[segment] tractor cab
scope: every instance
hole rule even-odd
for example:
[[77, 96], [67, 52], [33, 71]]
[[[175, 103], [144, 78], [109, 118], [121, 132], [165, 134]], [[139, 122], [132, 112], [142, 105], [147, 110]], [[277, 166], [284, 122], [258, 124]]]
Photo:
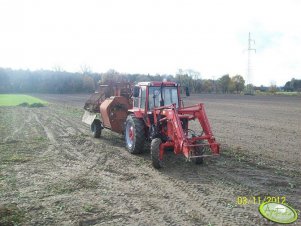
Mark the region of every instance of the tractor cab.
[[152, 112], [154, 108], [165, 106], [169, 106], [175, 104], [177, 109], [180, 105], [180, 99], [179, 84], [172, 82], [140, 82], [134, 87], [133, 94], [133, 107], [137, 109], [137, 108], [144, 112], [148, 112], [148, 113]]

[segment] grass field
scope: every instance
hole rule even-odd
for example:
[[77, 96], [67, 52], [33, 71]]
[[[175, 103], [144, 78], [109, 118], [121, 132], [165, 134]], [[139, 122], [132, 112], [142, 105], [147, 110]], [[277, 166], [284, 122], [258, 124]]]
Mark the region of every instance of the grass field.
[[298, 96], [299, 95], [300, 97], [301, 93], [301, 92], [276, 92], [276, 95], [281, 95], [294, 96]]
[[257, 90], [255, 93], [257, 95], [261, 95], [268, 96], [266, 95], [270, 96], [272, 95], [287, 96], [301, 96], [301, 92], [287, 92], [281, 91], [273, 93], [271, 92], [262, 92]]
[[0, 94], [0, 106], [16, 106], [23, 103], [27, 103], [30, 105], [39, 103], [44, 105], [48, 103], [47, 102], [42, 100], [38, 98], [27, 95], [15, 94]]

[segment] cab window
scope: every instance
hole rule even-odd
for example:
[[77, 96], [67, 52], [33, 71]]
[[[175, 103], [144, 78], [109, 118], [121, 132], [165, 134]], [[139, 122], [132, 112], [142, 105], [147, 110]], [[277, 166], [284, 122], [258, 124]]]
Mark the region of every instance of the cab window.
[[[133, 107], [138, 108], [139, 107], [139, 99], [140, 97], [134, 97], [134, 104], [133, 104], [134, 106]], [[141, 88], [140, 88], [139, 94], [140, 94], [141, 91]], [[141, 96], [139, 95], [139, 96]]]
[[[179, 102], [178, 98], [178, 94], [177, 87], [163, 87], [162, 94], [164, 101], [164, 105], [167, 106], [171, 105], [172, 104], [176, 104], [176, 107], [178, 107]], [[156, 107], [158, 107], [160, 106], [161, 94], [161, 87], [149, 87], [149, 110], [151, 110]]]
[[146, 95], [146, 87], [142, 86], [140, 90], [140, 108], [145, 109]]

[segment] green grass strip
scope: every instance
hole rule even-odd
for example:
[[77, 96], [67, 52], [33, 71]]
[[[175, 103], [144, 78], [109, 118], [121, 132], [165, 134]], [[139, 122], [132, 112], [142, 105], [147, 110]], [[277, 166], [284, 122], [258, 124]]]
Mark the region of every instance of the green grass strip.
[[0, 106], [16, 106], [23, 103], [27, 103], [30, 105], [39, 103], [44, 105], [48, 103], [47, 102], [42, 100], [38, 98], [33, 97], [28, 95], [16, 94], [0, 94]]

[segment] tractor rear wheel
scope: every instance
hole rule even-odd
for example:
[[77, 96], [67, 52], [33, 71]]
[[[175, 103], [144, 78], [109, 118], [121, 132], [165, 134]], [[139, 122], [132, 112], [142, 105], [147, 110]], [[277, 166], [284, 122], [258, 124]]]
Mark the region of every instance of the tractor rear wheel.
[[95, 138], [99, 138], [101, 136], [102, 128], [103, 128], [101, 122], [99, 121], [101, 120], [95, 119], [91, 125], [92, 136]]
[[160, 146], [162, 142], [160, 138], [156, 138], [152, 140], [151, 145], [151, 156], [152, 164], [154, 168], [158, 169], [162, 167], [162, 161], [160, 159]]
[[[195, 147], [194, 148], [194, 156], [199, 156], [203, 155], [205, 151], [204, 146], [197, 146]], [[204, 157], [195, 157], [197, 158], [192, 158], [192, 160], [194, 163], [200, 165], [198, 164], [203, 164], [204, 160]], [[201, 144], [204, 143], [200, 141], [197, 143]]]
[[125, 137], [126, 147], [128, 151], [132, 154], [138, 154], [142, 152], [144, 148], [145, 139], [145, 135], [144, 131], [145, 127], [144, 122], [140, 119], [137, 118], [133, 115], [129, 115], [126, 120], [125, 131]]

